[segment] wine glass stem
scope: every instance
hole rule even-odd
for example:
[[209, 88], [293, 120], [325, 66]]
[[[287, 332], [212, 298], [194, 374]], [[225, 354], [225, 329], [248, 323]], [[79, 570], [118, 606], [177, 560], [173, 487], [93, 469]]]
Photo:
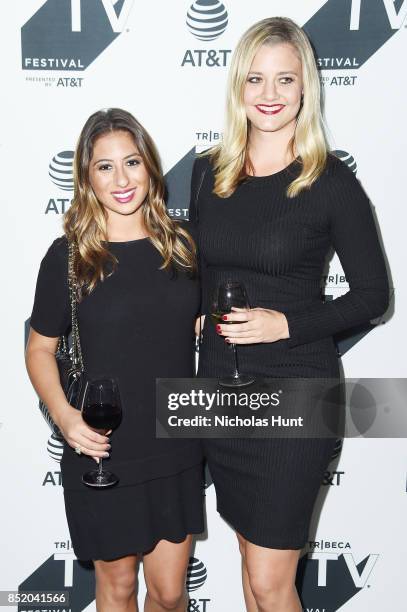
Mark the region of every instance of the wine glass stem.
[[98, 475], [98, 477], [101, 477], [103, 473], [103, 462], [102, 458], [99, 458]]
[[240, 374], [239, 375], [238, 361], [237, 352], [237, 348], [235, 344], [231, 344], [232, 348], [233, 347], [235, 366], [235, 371], [233, 377], [235, 378], [239, 378]]

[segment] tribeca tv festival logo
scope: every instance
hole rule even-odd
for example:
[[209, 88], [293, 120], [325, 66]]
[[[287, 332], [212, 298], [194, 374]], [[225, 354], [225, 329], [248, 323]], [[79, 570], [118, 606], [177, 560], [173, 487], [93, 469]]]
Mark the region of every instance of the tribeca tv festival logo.
[[[66, 192], [73, 192], [74, 187], [73, 172], [73, 167], [74, 151], [70, 150], [63, 150], [54, 155], [51, 160], [48, 167], [48, 174], [51, 181], [59, 190]], [[58, 214], [64, 214], [71, 204], [71, 197], [50, 197], [45, 208], [45, 214], [51, 213]]]
[[407, 0], [351, 0], [347, 2], [339, 2], [335, 0], [329, 0], [302, 26], [310, 38], [316, 51], [318, 65], [323, 71], [340, 70], [347, 70], [344, 74], [323, 74], [321, 80], [322, 84], [332, 86], [354, 86], [357, 81], [357, 75], [349, 71], [356, 71], [373, 55], [398, 31], [404, 26], [407, 16]]
[[208, 149], [218, 145], [222, 142], [223, 134], [221, 129], [199, 129], [195, 131], [195, 147], [196, 155]]
[[[207, 43], [218, 39], [225, 31], [228, 25], [229, 19], [228, 11], [223, 3], [218, 0], [196, 0], [188, 9], [186, 17], [186, 26], [192, 36], [199, 40]], [[182, 67], [186, 66], [195, 67], [226, 67], [231, 53], [231, 49], [213, 49], [201, 48], [199, 49], [187, 49], [184, 54], [181, 64]]]
[[380, 555], [371, 553], [366, 555], [358, 562], [353, 553], [349, 542], [343, 541], [320, 540], [309, 542], [306, 554], [300, 559], [297, 572], [296, 583], [302, 603], [305, 612], [334, 612], [343, 606], [363, 589], [371, 587], [372, 572]]
[[[21, 27], [22, 70], [34, 71], [83, 71], [123, 32], [135, 0], [47, 0], [34, 15]], [[28, 80], [45, 82], [48, 86], [55, 84], [59, 87], [82, 87], [83, 77], [40, 78], [28, 77]]]
[[[70, 540], [54, 542], [54, 552], [25, 579], [19, 586], [18, 591], [33, 591], [37, 592], [52, 591], [67, 591], [69, 596], [69, 606], [54, 603], [49, 605], [41, 604], [41, 612], [78, 612], [84, 610], [94, 600], [95, 582], [93, 564], [89, 562], [78, 561], [73, 551]], [[28, 610], [26, 605], [20, 604], [18, 608], [20, 612], [35, 612], [31, 603]]]

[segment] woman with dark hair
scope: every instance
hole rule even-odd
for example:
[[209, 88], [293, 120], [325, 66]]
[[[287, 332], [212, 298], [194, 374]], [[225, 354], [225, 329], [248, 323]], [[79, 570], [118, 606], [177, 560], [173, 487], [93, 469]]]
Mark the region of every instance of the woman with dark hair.
[[[234, 52], [229, 77], [226, 118], [223, 143], [195, 162], [192, 180], [190, 219], [198, 223], [198, 247], [200, 251], [203, 313], [211, 313], [211, 300], [218, 285], [229, 280], [245, 284], [252, 309], [234, 309], [216, 326], [204, 324], [198, 376], [223, 378], [232, 372], [233, 356], [227, 344], [238, 344], [240, 370], [249, 376], [283, 378], [339, 378], [339, 363], [332, 335], [380, 316], [388, 306], [388, 286], [386, 269], [369, 202], [354, 174], [338, 159], [329, 153], [322, 126], [319, 77], [311, 45], [305, 32], [288, 18], [269, 18], [254, 24], [242, 37]], [[203, 445], [216, 490], [218, 512], [235, 528], [242, 557], [242, 573], [246, 607], [251, 612], [298, 612], [302, 609], [295, 586], [296, 569], [301, 550], [306, 542], [314, 503], [335, 445], [335, 438], [247, 439], [206, 439]], [[336, 250], [350, 286], [349, 292], [331, 302], [321, 302], [321, 279], [329, 249]]]
[[[133, 612], [137, 609], [136, 586], [138, 561], [142, 554], [147, 593], [145, 611], [152, 612], [167, 610], [184, 611], [187, 599], [185, 585], [192, 535], [203, 531], [203, 485], [200, 441], [155, 439], [155, 379], [161, 377], [189, 377], [193, 375], [194, 336], [193, 327], [199, 306], [199, 291], [195, 273], [195, 246], [188, 232], [168, 216], [164, 200], [164, 183], [158, 155], [150, 136], [131, 114], [117, 108], [94, 113], [87, 121], [80, 135], [74, 162], [75, 189], [73, 202], [64, 219], [65, 236], [54, 241], [42, 261], [38, 279], [26, 357], [28, 371], [32, 382], [65, 440], [61, 464], [66, 512], [74, 551], [79, 559], [92, 559], [95, 564], [97, 609], [101, 612]], [[109, 468], [121, 478], [116, 486], [102, 490], [87, 488], [80, 478], [100, 458], [109, 456], [110, 437], [89, 427], [78, 410], [68, 404], [60, 384], [55, 356], [58, 339], [69, 328], [71, 315], [67, 277], [68, 269], [68, 245], [73, 245], [75, 256], [74, 268], [78, 302], [77, 316], [85, 370], [89, 379], [112, 378], [118, 381], [123, 413], [121, 425], [115, 430]]]

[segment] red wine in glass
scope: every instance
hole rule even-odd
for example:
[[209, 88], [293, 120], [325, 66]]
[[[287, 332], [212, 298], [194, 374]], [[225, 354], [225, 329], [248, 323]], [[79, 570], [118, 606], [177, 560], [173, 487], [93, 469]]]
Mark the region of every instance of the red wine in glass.
[[[88, 382], [85, 392], [82, 409], [82, 417], [89, 426], [104, 435], [106, 432], [119, 426], [122, 416], [122, 412], [119, 391], [116, 379], [99, 379]], [[102, 458], [99, 458], [99, 465], [98, 469], [92, 470], [82, 475], [82, 482], [88, 486], [98, 488], [104, 488], [112, 486], [119, 482], [119, 478], [113, 473], [103, 469], [103, 463]]]
[[[222, 319], [222, 315], [230, 313], [233, 307], [245, 308], [249, 309], [250, 306], [246, 290], [242, 283], [230, 281], [227, 281], [218, 285], [212, 303], [212, 317], [218, 322], [226, 323]], [[239, 373], [237, 349], [235, 344], [231, 343], [234, 355], [234, 372], [232, 376], [225, 377], [219, 380], [220, 386], [237, 388], [247, 386], [252, 384], [256, 380], [251, 376]], [[237, 323], [231, 321], [227, 323]]]

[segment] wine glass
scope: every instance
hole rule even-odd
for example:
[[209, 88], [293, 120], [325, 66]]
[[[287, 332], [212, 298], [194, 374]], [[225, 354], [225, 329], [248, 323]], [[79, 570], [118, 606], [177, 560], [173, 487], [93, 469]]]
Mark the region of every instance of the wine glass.
[[[92, 428], [103, 435], [108, 431], [116, 428], [120, 424], [122, 416], [122, 412], [118, 385], [116, 379], [105, 379], [89, 381], [86, 388], [82, 408], [82, 417], [87, 424]], [[82, 482], [88, 486], [99, 488], [112, 486], [118, 483], [119, 479], [115, 474], [103, 469], [103, 462], [100, 457], [98, 469], [92, 470], [82, 475]]]
[[[246, 290], [242, 283], [230, 281], [227, 281], [218, 285], [214, 297], [212, 305], [212, 316], [217, 323], [235, 324], [240, 322], [232, 321], [223, 321], [222, 316], [231, 312], [232, 307], [246, 308], [250, 308], [249, 302]], [[235, 369], [233, 375], [219, 380], [219, 385], [226, 387], [244, 387], [253, 383], [255, 379], [249, 375], [240, 374], [238, 364], [237, 348], [235, 344], [231, 342], [230, 346], [233, 348]]]

